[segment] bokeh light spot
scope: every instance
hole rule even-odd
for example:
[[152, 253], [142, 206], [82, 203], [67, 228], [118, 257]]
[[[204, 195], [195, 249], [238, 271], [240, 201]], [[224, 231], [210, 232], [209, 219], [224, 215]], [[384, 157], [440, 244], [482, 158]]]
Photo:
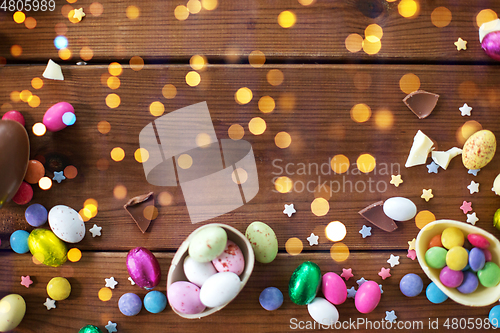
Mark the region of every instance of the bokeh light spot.
[[99, 290], [98, 295], [99, 300], [105, 302], [109, 301], [112, 297], [112, 291], [111, 289], [107, 287], [104, 287]]
[[275, 102], [273, 98], [269, 96], [264, 96], [259, 99], [258, 104], [259, 110], [264, 113], [268, 113], [272, 112], [275, 108]]
[[232, 173], [231, 175], [232, 179], [233, 182], [237, 184], [244, 184], [248, 179], [248, 173], [242, 168], [236, 168]]
[[376, 127], [383, 130], [390, 129], [392, 126], [394, 121], [394, 117], [391, 111], [383, 109], [382, 110], [378, 110], [375, 114], [375, 123]]
[[34, 29], [36, 27], [37, 23], [36, 19], [32, 17], [27, 17], [24, 23], [26, 27], [26, 28], [30, 29]]
[[206, 147], [209, 145], [210, 145], [211, 141], [212, 141], [210, 135], [206, 133], [198, 133], [195, 140], [196, 141], [196, 145], [201, 148]]
[[421, 229], [429, 223], [435, 221], [436, 219], [435, 215], [431, 212], [427, 210], [425, 210], [418, 212], [418, 213], [415, 217], [415, 223], [418, 228]]
[[32, 128], [33, 134], [36, 136], [43, 136], [46, 132], [46, 127], [43, 123], [39, 122], [38, 122], [34, 124]]
[[324, 198], [325, 200], [329, 200], [331, 197], [331, 192], [332, 194], [331, 188], [329, 185], [325, 184], [319, 184], [315, 187], [314, 192], [314, 197], [317, 198]]
[[443, 6], [434, 9], [431, 14], [431, 21], [433, 25], [439, 28], [445, 27], [449, 25], [452, 19], [452, 15], [451, 11], [447, 8]]
[[192, 166], [193, 162], [193, 160], [191, 156], [187, 154], [182, 154], [177, 158], [177, 162], [180, 168], [184, 169], [188, 169]]
[[288, 10], [280, 13], [278, 17], [278, 24], [283, 28], [289, 28], [296, 24], [296, 16], [292, 11], [288, 11]]
[[267, 79], [268, 83], [274, 86], [278, 86], [279, 85], [283, 82], [284, 78], [283, 72], [277, 69], [271, 69], [267, 74]]
[[80, 58], [85, 61], [88, 61], [92, 59], [93, 57], [93, 50], [90, 48], [86, 46], [85, 46], [81, 48], [80, 53]]
[[169, 99], [173, 99], [176, 95], [177, 94], [177, 90], [175, 86], [172, 84], [166, 84], [162, 89], [162, 94], [165, 98]]
[[373, 55], [379, 52], [381, 48], [381, 41], [379, 40], [373, 42], [367, 39], [364, 39], [362, 43], [362, 47], [365, 53], [366, 53], [369, 55]]
[[296, 237], [292, 237], [287, 240], [285, 244], [285, 248], [289, 255], [297, 255], [301, 253], [303, 249], [303, 243], [300, 239]]
[[158, 210], [155, 206], [151, 205], [150, 206], [146, 206], [143, 211], [143, 215], [146, 219], [153, 220], [157, 218], [158, 214]]
[[143, 69], [144, 65], [144, 60], [139, 56], [133, 56], [130, 60], [129, 62], [131, 69], [135, 71], [139, 71]]
[[368, 154], [363, 154], [358, 157], [358, 158], [356, 162], [357, 163], [357, 167], [360, 171], [364, 173], [368, 173], [374, 170], [376, 166], [376, 161], [374, 157], [372, 155]]
[[20, 93], [20, 99], [24, 102], [28, 102], [28, 100], [32, 95], [32, 93], [28, 90], [22, 90]]
[[22, 53], [22, 47], [19, 45], [13, 45], [10, 49], [11, 54], [13, 57], [17, 57], [21, 55]]
[[478, 28], [483, 24], [487, 22], [489, 22], [498, 18], [498, 16], [496, 12], [491, 9], [482, 9], [476, 16], [476, 23]]
[[119, 78], [115, 76], [109, 76], [107, 80], [107, 86], [111, 89], [115, 90], [119, 88], [121, 83]]
[[160, 116], [164, 113], [165, 109], [164, 105], [160, 102], [159, 101], [155, 101], [150, 104], [149, 109], [150, 113], [154, 116]]
[[122, 74], [123, 69], [121, 65], [122, 64], [120, 64], [116, 62], [113, 62], [108, 65], [108, 70], [109, 74], [113, 75], [114, 76], [118, 76]]
[[125, 199], [127, 195], [127, 188], [123, 185], [116, 185], [113, 190], [113, 195], [117, 200]]
[[58, 56], [59, 54], [60, 59], [64, 60], [68, 60], [71, 59], [72, 55], [72, 51], [67, 48], [63, 48], [58, 51]]
[[80, 250], [77, 248], [72, 248], [68, 251], [67, 256], [68, 260], [72, 262], [77, 262], [82, 258], [82, 254]]
[[311, 211], [314, 215], [318, 216], [322, 216], [326, 215], [329, 211], [330, 208], [329, 203], [326, 199], [319, 197], [320, 198], [315, 198], [311, 204]]
[[189, 0], [186, 6], [190, 13], [192, 14], [196, 14], [200, 12], [202, 8], [202, 5], [200, 1], [198, 0]]
[[38, 182], [39, 187], [43, 190], [47, 190], [51, 188], [52, 184], [52, 180], [48, 177], [42, 177]]
[[377, 24], [370, 24], [365, 30], [365, 38], [369, 41], [373, 43], [375, 43], [381, 40], [383, 35], [383, 29]]
[[349, 253], [349, 248], [344, 243], [340, 242], [333, 244], [330, 250], [330, 254], [332, 259], [337, 262], [341, 262], [346, 261], [349, 257], [350, 251]]
[[149, 158], [149, 152], [144, 148], [138, 148], [134, 153], [134, 158], [135, 158], [137, 162], [142, 163], [146, 162]]
[[158, 203], [162, 206], [168, 206], [172, 204], [173, 202], [173, 197], [169, 192], [165, 191], [161, 192], [160, 192], [157, 197]]
[[330, 162], [332, 170], [337, 174], [341, 174], [347, 172], [348, 168], [349, 170], [350, 163], [349, 159], [344, 155], [342, 154], [338, 154], [333, 157]]
[[40, 98], [36, 95], [31, 95], [28, 99], [28, 104], [29, 106], [34, 108], [39, 106], [41, 101], [40, 102]]
[[73, 126], [76, 121], [76, 117], [74, 113], [72, 112], [65, 112], [62, 117], [62, 122], [67, 126]]
[[243, 138], [244, 134], [244, 129], [241, 125], [237, 124], [233, 124], [229, 127], [228, 131], [228, 135], [231, 139], [235, 140], [239, 140]]
[[103, 12], [103, 6], [101, 3], [97, 2], [94, 2], [90, 5], [89, 9], [91, 14], [96, 17], [100, 16]]
[[100, 171], [104, 171], [108, 169], [109, 165], [109, 161], [103, 157], [96, 162], [96, 168]]
[[346, 228], [344, 224], [342, 222], [338, 221], [332, 221], [326, 226], [325, 230], [325, 234], [328, 239], [334, 242], [336, 242], [340, 241], [344, 239], [346, 235]]
[[174, 10], [174, 15], [177, 20], [182, 21], [186, 20], [189, 16], [189, 11], [187, 7], [183, 5], [178, 5]]
[[408, 73], [404, 75], [400, 78], [399, 84], [400, 88], [404, 93], [409, 94], [412, 92], [417, 91], [420, 87], [420, 80], [418, 76], [412, 73]]
[[73, 179], [77, 176], [78, 172], [77, 168], [76, 167], [72, 165], [68, 165], [64, 170], [64, 176], [68, 179]]
[[474, 120], [470, 120], [465, 123], [460, 127], [457, 130], [456, 134], [457, 142], [461, 145], [463, 145], [470, 136], [476, 132], [482, 129], [482, 125], [476, 121]]
[[98, 131], [102, 134], [106, 134], [110, 132], [111, 127], [110, 123], [106, 121], [100, 121], [97, 125], [97, 127]]
[[259, 117], [255, 117], [251, 119], [248, 126], [249, 126], [249, 130], [252, 134], [256, 135], [260, 135], [264, 133], [266, 129], [267, 126], [265, 120]]
[[275, 138], [275, 142], [276, 146], [282, 149], [287, 148], [289, 147], [292, 141], [292, 139], [289, 133], [283, 131], [276, 134]]
[[398, 5], [398, 11], [400, 15], [406, 18], [411, 18], [416, 16], [418, 12], [419, 8], [419, 4], [416, 1], [412, 0], [401, 0], [401, 1]]
[[245, 87], [242, 87], [237, 90], [235, 94], [235, 99], [238, 104], [242, 105], [247, 104], [251, 101], [253, 97], [253, 93], [252, 92], [249, 88]]
[[13, 18], [16, 23], [20, 24], [24, 22], [26, 17], [24, 13], [22, 11], [18, 11], [13, 14]]
[[216, 9], [218, 5], [218, 0], [201, 0], [202, 7], [205, 9], [210, 11]]
[[185, 79], [187, 84], [192, 87], [196, 86], [201, 82], [201, 78], [200, 74], [194, 71], [191, 71], [186, 74]]
[[59, 50], [63, 49], [68, 47], [68, 41], [66, 37], [62, 35], [55, 37], [54, 42], [54, 46]]
[[366, 90], [371, 86], [372, 80], [371, 75], [368, 73], [362, 72], [358, 72], [354, 75], [353, 80], [354, 86], [359, 90]]
[[20, 96], [20, 92], [18, 91], [12, 91], [10, 94], [10, 98], [12, 102], [19, 102], [21, 100]]
[[308, 6], [314, 3], [315, 3], [316, 0], [298, 0], [299, 3], [304, 6]]
[[195, 70], [200, 71], [204, 69], [207, 63], [207, 60], [205, 56], [201, 55], [193, 55], [190, 59], [190, 66]]
[[108, 94], [105, 101], [107, 106], [110, 108], [116, 108], [120, 105], [121, 101], [120, 97], [116, 94], [112, 93], [113, 94]]
[[371, 110], [369, 106], [365, 104], [361, 103], [360, 104], [356, 104], [350, 111], [351, 119], [359, 123], [366, 122], [371, 116]]
[[352, 53], [355, 53], [361, 50], [363, 46], [363, 39], [361, 35], [354, 33], [349, 35], [348, 35], [345, 40], [345, 46], [348, 51]]
[[291, 179], [289, 177], [285, 176], [281, 176], [281, 177], [276, 178], [274, 183], [276, 191], [278, 191], [280, 193], [287, 193], [291, 191], [293, 187], [293, 183]]
[[126, 8], [126, 15], [129, 19], [133, 20], [137, 19], [140, 15], [140, 11], [138, 7], [133, 5], [131, 5]]
[[117, 162], [121, 161], [124, 159], [125, 155], [125, 153], [123, 149], [119, 147], [116, 147], [111, 150], [110, 155], [112, 159], [113, 160]]
[[256, 51], [252, 51], [248, 57], [249, 62], [252, 67], [257, 68], [262, 67], [264, 64], [266, 60], [264, 53], [258, 50], [254, 50]]

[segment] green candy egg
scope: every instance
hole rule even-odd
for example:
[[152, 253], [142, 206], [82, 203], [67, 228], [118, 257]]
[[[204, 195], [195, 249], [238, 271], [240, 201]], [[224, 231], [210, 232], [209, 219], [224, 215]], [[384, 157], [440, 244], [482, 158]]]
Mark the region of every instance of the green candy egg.
[[80, 329], [78, 333], [102, 333], [102, 332], [98, 327], [91, 325], [86, 325]]
[[276, 235], [272, 229], [266, 224], [262, 222], [256, 221], [248, 226], [246, 230], [245, 235], [251, 244], [255, 255], [255, 259], [259, 262], [264, 263], [269, 263], [273, 261], [276, 257], [278, 252], [278, 243]]
[[227, 234], [225, 230], [218, 226], [201, 227], [194, 235], [190, 242], [188, 251], [190, 257], [199, 262], [210, 262], [221, 254], [225, 249], [227, 242]]
[[66, 262], [67, 258], [67, 249], [65, 243], [58, 238], [53, 232], [47, 229], [40, 228], [38, 229], [34, 229], [30, 234], [28, 238], [28, 246], [31, 253], [38, 261], [48, 266], [57, 267]]
[[441, 247], [432, 247], [426, 251], [425, 256], [425, 260], [428, 266], [432, 268], [440, 269], [444, 267], [446, 264], [446, 260], [447, 252], [448, 252], [445, 248]]
[[478, 278], [480, 283], [485, 287], [493, 287], [497, 286], [500, 282], [500, 267], [496, 264], [492, 262], [486, 262], [485, 266], [480, 270], [477, 273]]
[[289, 282], [289, 286], [288, 290], [290, 298], [293, 302], [299, 305], [305, 305], [311, 303], [315, 298], [321, 284], [321, 272], [319, 266], [313, 262], [307, 261], [298, 266], [292, 274]]

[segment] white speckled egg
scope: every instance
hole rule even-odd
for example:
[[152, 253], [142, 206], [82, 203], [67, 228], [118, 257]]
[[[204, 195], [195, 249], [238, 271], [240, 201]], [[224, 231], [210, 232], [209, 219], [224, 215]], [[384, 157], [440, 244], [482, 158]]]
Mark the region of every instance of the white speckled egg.
[[83, 220], [77, 211], [65, 205], [57, 205], [50, 210], [48, 216], [48, 220], [50, 227], [56, 236], [62, 240], [69, 243], [78, 243], [84, 238], [86, 230], [85, 225]]
[[406, 198], [402, 197], [393, 197], [386, 200], [383, 205], [383, 210], [386, 215], [390, 218], [396, 221], [406, 221], [412, 219], [416, 215], [417, 209], [416, 205], [410, 200]]
[[201, 288], [200, 297], [201, 302], [207, 307], [216, 307], [225, 305], [235, 298], [239, 292], [241, 285], [240, 277], [232, 272], [221, 272], [213, 275], [207, 279]]
[[201, 263], [188, 256], [187, 256], [184, 261], [183, 265], [185, 277], [192, 283], [200, 287], [201, 287], [208, 278], [213, 275], [217, 273], [217, 272], [212, 262]]
[[15, 294], [9, 294], [0, 300], [0, 332], [4, 332], [11, 331], [19, 325], [23, 319], [26, 311], [26, 304], [22, 296]]

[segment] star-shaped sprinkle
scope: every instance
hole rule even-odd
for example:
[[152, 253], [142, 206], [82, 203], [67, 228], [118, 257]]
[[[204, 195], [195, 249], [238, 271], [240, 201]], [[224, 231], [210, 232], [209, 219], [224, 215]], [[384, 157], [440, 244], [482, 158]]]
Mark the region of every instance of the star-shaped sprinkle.
[[318, 242], [319, 236], [318, 236], [313, 233], [311, 233], [311, 234], [307, 239], [309, 243], [310, 246], [317, 245], [318, 245]]
[[471, 113], [472, 107], [468, 106], [467, 103], [464, 103], [464, 105], [458, 109], [460, 110], [462, 116], [471, 116]]
[[387, 261], [391, 266], [391, 268], [397, 265], [399, 265], [399, 258], [400, 258], [399, 256], [395, 256], [392, 254], [391, 254], [389, 259]]
[[382, 295], [384, 292], [382, 286], [382, 284], [379, 284], [379, 287]]
[[384, 280], [392, 275], [390, 273], [390, 268], [386, 268], [382, 267], [380, 272], [378, 272], [378, 275]]
[[66, 179], [67, 178], [63, 175], [64, 171], [60, 171], [60, 172], [55, 171], [54, 174], [53, 180], [59, 182], [57, 183], [61, 183], [61, 181]]
[[296, 211], [294, 207], [294, 205], [293, 203], [289, 205], [287, 204], [284, 205], [285, 209], [283, 211], [284, 214], [288, 215], [289, 218], [290, 216], [291, 218], [292, 214], [296, 213]]
[[477, 224], [476, 223], [479, 219], [477, 217], [475, 212], [471, 214], [467, 214], [467, 220], [466, 222], [471, 224], [473, 225]]
[[114, 277], [110, 277], [112, 278], [105, 278], [105, 283], [106, 281], [105, 287], [110, 287], [108, 288], [114, 289], [115, 287], [115, 286], [119, 283], [115, 281]]
[[470, 194], [477, 193], [479, 192], [479, 186], [480, 184], [473, 181], [471, 181], [471, 183], [467, 186], [468, 190], [469, 188]]
[[132, 281], [134, 280], [130, 277], [127, 279], [130, 281], [131, 285], [135, 285], [135, 281]]
[[390, 322], [393, 323], [396, 321], [397, 317], [394, 310], [390, 311], [386, 311], [385, 321], [386, 320]]
[[413, 250], [408, 250], [408, 252], [407, 257], [411, 259], [411, 260], [415, 260], [416, 258], [416, 250], [412, 249]]
[[355, 282], [359, 285], [357, 286], [360, 286], [364, 283], [368, 281], [363, 278], [365, 277], [361, 277], [360, 279]]
[[434, 196], [432, 193], [432, 189], [427, 189], [429, 190], [423, 189], [423, 194], [422, 192], [421, 198], [425, 199], [427, 203], [431, 198], [435, 197]]
[[117, 324], [110, 321], [108, 321], [108, 323], [105, 327], [108, 332], [108, 333], [112, 333], [117, 332], [116, 325], [117, 327]]
[[94, 237], [99, 236], [101, 236], [101, 233], [102, 227], [98, 227], [95, 223], [92, 228], [88, 230], [92, 233], [93, 238]]
[[409, 246], [409, 250], [415, 250], [415, 246], [416, 240], [414, 237], [412, 240], [407, 242]]
[[457, 47], [457, 51], [464, 50], [466, 50], [466, 47], [467, 41], [466, 41], [461, 38], [459, 38], [455, 43], [454, 41], [454, 45]]
[[352, 268], [347, 269], [343, 268], [343, 271], [341, 275], [340, 276], [344, 278], [346, 281], [350, 279], [349, 278], [353, 277], [352, 270]]
[[471, 175], [477, 176], [477, 175], [480, 170], [481, 169], [469, 169], [468, 172], [468, 174], [473, 174]]
[[433, 160], [429, 165], [426, 165], [426, 166], [428, 169], [428, 173], [436, 173], [437, 175], [438, 171], [439, 165], [434, 162]]
[[31, 280], [29, 275], [27, 276], [21, 276], [21, 283], [19, 283], [27, 288], [29, 288], [30, 285], [33, 284], [33, 281]]
[[471, 208], [472, 202], [463, 201], [462, 207], [461, 205], [460, 208], [463, 212], [465, 214], [471, 211], [472, 211], [472, 206]]
[[403, 181], [401, 178], [401, 175], [391, 175], [391, 179], [390, 184], [392, 184], [396, 187], [399, 187], [400, 184], [404, 182]]
[[83, 8], [78, 8], [80, 9], [75, 9], [74, 12], [73, 18], [78, 19], [76, 20], [81, 21], [83, 17], [85, 17], [86, 14], [83, 12]]
[[56, 308], [55, 301], [50, 298], [46, 298], [46, 302], [43, 305], [48, 309], [46, 310], [54, 309]]
[[365, 237], [371, 236], [371, 227], [367, 227], [366, 225], [363, 225], [362, 229], [358, 232], [362, 235], [363, 238], [367, 238]]
[[355, 287], [350, 287], [352, 288], [347, 289], [347, 297], [350, 298], [354, 298], [356, 294], [357, 290], [356, 291]]

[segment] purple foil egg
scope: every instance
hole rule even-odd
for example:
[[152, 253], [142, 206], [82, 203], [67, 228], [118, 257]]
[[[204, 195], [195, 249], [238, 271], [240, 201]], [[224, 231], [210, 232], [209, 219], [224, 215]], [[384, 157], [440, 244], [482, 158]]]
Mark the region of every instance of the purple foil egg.
[[500, 31], [495, 31], [487, 34], [483, 39], [481, 45], [486, 54], [493, 59], [500, 61]]
[[161, 279], [161, 272], [159, 263], [154, 255], [148, 250], [142, 247], [137, 247], [129, 251], [126, 260], [126, 264], [128, 272], [133, 281], [141, 288], [151, 289], [158, 285]]

